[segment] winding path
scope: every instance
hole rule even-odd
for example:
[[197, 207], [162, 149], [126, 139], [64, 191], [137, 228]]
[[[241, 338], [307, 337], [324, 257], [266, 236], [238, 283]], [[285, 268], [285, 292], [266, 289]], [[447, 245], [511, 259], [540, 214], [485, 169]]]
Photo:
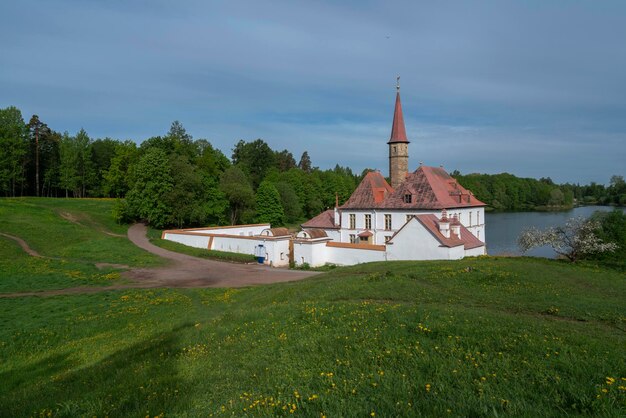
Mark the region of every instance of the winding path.
[[145, 282], [150, 282], [163, 287], [238, 287], [301, 280], [319, 273], [315, 272], [283, 269], [254, 264], [238, 264], [204, 259], [174, 252], [156, 246], [150, 243], [146, 235], [147, 229], [144, 224], [133, 224], [128, 231], [128, 237], [134, 244], [143, 249], [164, 258], [171, 260], [172, 264], [164, 267], [140, 269], [133, 269], [121, 275], [140, 283]]
[[[122, 277], [129, 279], [131, 283], [106, 286], [77, 287], [53, 290], [29, 292], [0, 293], [0, 298], [31, 296], [52, 296], [68, 294], [76, 294], [95, 293], [104, 291], [135, 288], [155, 288], [159, 287], [178, 288], [239, 287], [301, 280], [320, 273], [314, 272], [273, 268], [256, 264], [239, 264], [203, 259], [167, 250], [154, 245], [149, 240], [146, 235], [147, 229], [144, 224], [134, 224], [128, 230], [128, 239], [139, 247], [154, 254], [171, 261], [168, 266], [152, 268], [134, 268], [122, 273]], [[0, 234], [17, 242], [25, 252], [34, 257], [45, 257], [33, 250], [23, 239], [4, 233]], [[105, 266], [126, 267], [104, 263], [95, 263]]]
[[0, 235], [15, 241], [19, 244], [23, 251], [34, 257], [42, 258], [43, 256], [38, 253], [38, 252], [34, 250], [22, 239], [18, 237], [4, 233], [0, 232]]

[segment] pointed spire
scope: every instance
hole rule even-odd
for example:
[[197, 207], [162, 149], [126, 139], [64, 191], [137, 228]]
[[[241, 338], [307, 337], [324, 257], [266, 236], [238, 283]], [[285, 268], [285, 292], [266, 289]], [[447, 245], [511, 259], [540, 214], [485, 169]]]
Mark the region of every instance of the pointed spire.
[[402, 142], [409, 142], [407, 138], [406, 133], [401, 103], [400, 96], [400, 83], [399, 85], [400, 75], [397, 78], [397, 86], [396, 84], [397, 91], [394, 114], [391, 134], [390, 138], [389, 143]]

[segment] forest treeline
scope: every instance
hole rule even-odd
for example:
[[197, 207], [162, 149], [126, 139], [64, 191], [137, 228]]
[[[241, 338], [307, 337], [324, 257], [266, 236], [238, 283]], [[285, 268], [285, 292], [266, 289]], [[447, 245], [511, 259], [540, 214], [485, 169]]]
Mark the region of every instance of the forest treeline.
[[[357, 175], [348, 168], [337, 165], [334, 169], [322, 170], [313, 165], [306, 150], [297, 161], [289, 150], [275, 151], [262, 138], [248, 142], [241, 140], [235, 144], [231, 155], [227, 156], [205, 139], [194, 139], [177, 120], [165, 135], [152, 137], [139, 144], [109, 138], [93, 139], [82, 129], [74, 135], [54, 131], [36, 115], [25, 121], [17, 107], [0, 108], [0, 196], [103, 197], [118, 198], [114, 214], [119, 221], [145, 220], [156, 227], [269, 222], [275, 226], [298, 223], [334, 206], [336, 196], [341, 204], [347, 200], [367, 171]], [[497, 210], [528, 210], [569, 207], [575, 202], [590, 204], [626, 204], [626, 185], [622, 176], [613, 176], [609, 186], [594, 184], [583, 186], [570, 184], [556, 185], [549, 179], [524, 179], [508, 174], [490, 175], [453, 173], [461, 184], [472, 191], [478, 198]]]
[[193, 139], [176, 120], [165, 135], [152, 137], [138, 145], [132, 141], [121, 141], [109, 138], [93, 139], [82, 129], [74, 135], [54, 131], [35, 115], [26, 123], [19, 108], [9, 107], [0, 110], [0, 195], [9, 196], [82, 197], [104, 197], [119, 198], [115, 208], [115, 215], [120, 221], [145, 220], [155, 227], [268, 222], [275, 226], [293, 223], [315, 216], [325, 209], [334, 206], [336, 195], [342, 203], [351, 195], [361, 178], [349, 169], [338, 165], [334, 169], [322, 170], [313, 166], [307, 151], [297, 160], [288, 150], [274, 151], [261, 139], [249, 142], [242, 140], [236, 143], [229, 158], [205, 139]]
[[539, 180], [531, 178], [520, 178], [508, 173], [496, 174], [471, 174], [463, 175], [456, 170], [450, 174], [457, 179], [462, 186], [472, 191], [478, 199], [486, 203], [495, 210], [504, 211], [548, 210], [571, 208], [575, 205], [626, 205], [626, 183], [623, 176], [615, 175], [611, 177], [608, 187], [593, 182], [588, 185], [583, 185], [567, 183], [563, 184], [556, 184], [549, 178], [540, 178]]

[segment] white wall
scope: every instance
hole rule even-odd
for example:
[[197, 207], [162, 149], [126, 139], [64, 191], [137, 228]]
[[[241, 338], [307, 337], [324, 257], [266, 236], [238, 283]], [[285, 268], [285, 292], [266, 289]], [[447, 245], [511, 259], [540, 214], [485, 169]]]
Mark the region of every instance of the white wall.
[[168, 240], [186, 245], [192, 247], [206, 249], [208, 248], [209, 236], [207, 235], [196, 235], [180, 233], [174, 233], [166, 230], [163, 234], [163, 239]]
[[[342, 227], [338, 238], [332, 238], [338, 242], [350, 243], [350, 239], [349, 234], [357, 234], [365, 230], [365, 214], [370, 214], [372, 217], [372, 229], [369, 230], [374, 234], [372, 243], [378, 245], [385, 245], [385, 236], [391, 236], [400, 229], [406, 222], [407, 215], [429, 214], [433, 214], [439, 218], [441, 217], [441, 210], [406, 211], [388, 210], [348, 210], [341, 213]], [[459, 220], [465, 227], [482, 241], [485, 242], [484, 207], [474, 207], [472, 208], [466, 208], [450, 209], [448, 212], [450, 217], [454, 214], [459, 215]], [[391, 230], [385, 230], [385, 215], [390, 213], [392, 220]], [[349, 214], [355, 214], [356, 225], [354, 230], [348, 229], [350, 225], [349, 220]]]
[[214, 250], [254, 255], [258, 245], [263, 245], [266, 259], [265, 263], [277, 267], [289, 265], [289, 237], [273, 239], [267, 239], [267, 237], [243, 237], [229, 235], [231, 236], [214, 236], [210, 250]]
[[312, 267], [317, 267], [325, 265], [327, 262], [327, 250], [326, 243], [329, 240], [320, 240], [302, 241], [296, 240], [294, 243], [294, 261], [297, 266], [301, 266], [302, 264], [307, 263]]
[[465, 255], [466, 257], [477, 256], [485, 255], [486, 253], [486, 248], [483, 246], [475, 248], [466, 250], [465, 251]]
[[385, 251], [356, 248], [347, 248], [331, 246], [327, 246], [326, 251], [326, 262], [329, 263], [339, 265], [352, 265], [362, 263], [378, 261], [386, 261]]
[[400, 231], [393, 240], [393, 244], [387, 245], [387, 260], [446, 260], [463, 258], [464, 254], [464, 249], [463, 245], [451, 248], [441, 246], [440, 242], [417, 220], [414, 219]]
[[266, 264], [278, 267], [289, 265], [289, 237], [269, 238], [271, 237], [251, 236], [250, 234], [258, 234], [269, 226], [269, 224], [263, 224], [261, 225], [246, 225], [233, 228], [228, 227], [224, 228], [211, 228], [187, 230], [164, 231], [163, 238], [164, 239], [183, 244], [191, 247], [237, 253], [255, 255], [255, 249], [259, 244], [263, 244], [265, 250]]

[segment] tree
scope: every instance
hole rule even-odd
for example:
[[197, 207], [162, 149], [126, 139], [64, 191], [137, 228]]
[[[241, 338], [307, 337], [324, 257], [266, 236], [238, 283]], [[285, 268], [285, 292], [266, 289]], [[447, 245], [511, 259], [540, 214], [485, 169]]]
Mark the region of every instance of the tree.
[[78, 157], [73, 138], [65, 131], [60, 141], [60, 185], [65, 191], [65, 196], [69, 198], [69, 191], [72, 190], [72, 191], [76, 190], [78, 182], [77, 165], [78, 167]]
[[281, 197], [278, 191], [274, 185], [267, 181], [262, 181], [258, 189], [256, 196], [256, 200], [257, 222], [264, 223], [269, 223], [273, 226], [283, 226], [285, 217], [284, 212], [281, 202]]
[[141, 157], [135, 168], [133, 178], [133, 183], [131, 188], [127, 195], [127, 206], [129, 218], [134, 219], [145, 219], [150, 225], [161, 228], [169, 224], [172, 220], [172, 210], [167, 204], [164, 198], [173, 188], [173, 180], [170, 173], [168, 157], [163, 150], [156, 148], [151, 148]]
[[131, 141], [126, 141], [116, 145], [114, 156], [111, 159], [109, 167], [103, 173], [104, 180], [103, 189], [105, 194], [112, 197], [124, 197], [130, 188], [132, 183], [131, 176], [133, 165], [137, 163], [139, 154], [135, 143]]
[[180, 122], [176, 120], [171, 124], [170, 129], [166, 135], [166, 139], [172, 141], [174, 152], [180, 155], [185, 156], [190, 159], [193, 159], [197, 154], [197, 150], [195, 145], [192, 140], [192, 136], [188, 134], [186, 130]]
[[208, 140], [204, 139], [195, 140], [195, 145], [198, 150], [199, 155], [198, 156], [195, 163], [206, 175], [216, 178], [230, 166], [230, 160], [218, 149], [213, 147]]
[[290, 223], [300, 220], [303, 214], [302, 206], [296, 193], [292, 185], [285, 181], [280, 181], [275, 184], [275, 186], [280, 195], [282, 206], [284, 210], [286, 221]]
[[610, 212], [603, 212], [599, 211], [595, 212], [592, 218], [600, 223], [600, 229], [599, 233], [600, 238], [607, 242], [614, 242], [618, 247], [615, 252], [610, 252], [594, 254], [591, 258], [601, 261], [609, 265], [618, 266], [626, 270], [626, 212], [617, 208]]
[[40, 161], [39, 157], [40, 149], [40, 140], [42, 137], [47, 135], [50, 131], [46, 124], [40, 121], [38, 115], [33, 115], [30, 120], [28, 124], [29, 129], [31, 133], [34, 148], [35, 160], [35, 195], [40, 196]]
[[111, 165], [111, 162], [115, 155], [119, 142], [110, 138], [94, 140], [91, 145], [91, 159], [94, 177], [92, 183], [92, 191], [91, 195], [102, 196], [108, 195], [105, 191], [105, 174]]
[[294, 158], [292, 153], [285, 149], [285, 150], [279, 152], [275, 152], [276, 167], [280, 172], [284, 172], [296, 167], [296, 162]]
[[617, 245], [611, 242], [605, 242], [597, 235], [600, 228], [600, 223], [595, 220], [578, 217], [569, 219], [564, 226], [552, 227], [542, 230], [535, 228], [529, 228], [520, 235], [518, 239], [518, 243], [522, 251], [525, 252], [535, 247], [543, 246], [547, 245], [551, 246], [556, 253], [567, 258], [570, 262], [575, 262], [586, 255], [616, 251]]
[[24, 184], [25, 178], [25, 172], [28, 150], [28, 131], [20, 110], [12, 106], [0, 110], [0, 192], [6, 195], [16, 196], [17, 190], [17, 185]]
[[93, 169], [91, 157], [91, 141], [84, 129], [81, 129], [74, 137], [70, 137], [66, 132], [61, 140], [60, 149], [60, 180], [61, 186], [66, 190], [66, 198], [68, 196], [71, 189], [74, 197], [86, 197], [88, 184], [89, 186], [93, 178]]
[[302, 170], [307, 173], [310, 173], [312, 169], [312, 165], [311, 160], [307, 151], [304, 151], [302, 155], [298, 164], [298, 167]]
[[172, 221], [180, 228], [190, 221], [192, 214], [197, 213], [201, 204], [201, 200], [198, 195], [202, 193], [202, 179], [195, 167], [191, 165], [185, 157], [178, 155], [172, 155], [170, 161], [170, 171], [172, 179], [172, 187], [163, 197], [166, 205], [170, 208]]
[[269, 169], [275, 165], [275, 155], [270, 146], [261, 139], [247, 143], [241, 139], [236, 145], [233, 150], [232, 159], [234, 165], [239, 165], [244, 172], [249, 175], [251, 181], [255, 189], [259, 186], [260, 182], [264, 179]]
[[223, 172], [220, 178], [220, 189], [225, 195], [230, 207], [230, 221], [231, 225], [235, 225], [242, 217], [243, 213], [254, 205], [254, 192], [250, 184], [243, 171], [237, 166], [232, 166]]

